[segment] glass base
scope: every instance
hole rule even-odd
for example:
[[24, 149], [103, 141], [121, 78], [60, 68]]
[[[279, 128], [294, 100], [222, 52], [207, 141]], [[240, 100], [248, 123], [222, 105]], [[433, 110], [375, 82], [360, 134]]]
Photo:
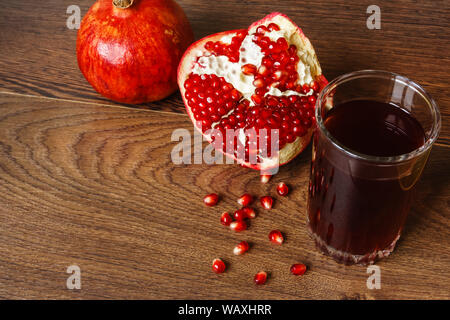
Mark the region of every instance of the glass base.
[[307, 226], [308, 232], [315, 242], [317, 248], [321, 250], [324, 254], [329, 256], [333, 258], [336, 262], [341, 263], [347, 265], [352, 265], [356, 264], [361, 265], [368, 265], [372, 264], [378, 260], [385, 257], [389, 256], [394, 249], [396, 244], [400, 237], [400, 232], [396, 237], [392, 243], [386, 248], [382, 250], [377, 250], [373, 252], [363, 255], [356, 255], [338, 250], [328, 245], [316, 234], [312, 231], [308, 221]]

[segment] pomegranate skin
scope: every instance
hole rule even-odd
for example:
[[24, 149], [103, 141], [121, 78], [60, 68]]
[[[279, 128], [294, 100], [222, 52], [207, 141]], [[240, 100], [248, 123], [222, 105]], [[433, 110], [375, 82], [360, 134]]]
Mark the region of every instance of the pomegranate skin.
[[161, 100], [177, 90], [177, 70], [178, 64], [185, 50], [193, 41], [193, 33], [186, 15], [178, 4], [172, 0], [136, 0], [129, 8], [123, 9], [115, 7], [111, 0], [98, 0], [89, 10], [83, 19], [77, 37], [77, 56], [79, 68], [85, 77], [95, 90], [107, 98], [124, 104], [137, 104]]

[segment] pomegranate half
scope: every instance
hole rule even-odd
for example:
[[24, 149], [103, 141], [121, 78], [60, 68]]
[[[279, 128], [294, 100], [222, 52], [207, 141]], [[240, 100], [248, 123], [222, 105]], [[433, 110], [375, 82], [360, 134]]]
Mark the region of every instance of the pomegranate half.
[[[288, 162], [301, 152], [310, 142], [315, 120], [314, 115], [316, 97], [327, 81], [323, 75], [313, 47], [300, 28], [291, 21], [287, 16], [280, 13], [273, 13], [253, 24], [248, 29], [228, 31], [208, 36], [190, 46], [181, 60], [178, 70], [178, 83], [187, 111], [194, 125], [214, 147], [245, 166], [264, 171], [268, 170]], [[273, 139], [277, 139], [278, 147], [272, 150]], [[275, 136], [268, 133], [275, 130]], [[228, 136], [230, 130], [235, 132]]]
[[181, 7], [174, 0], [98, 0], [89, 10], [83, 19], [77, 37], [77, 55], [79, 68], [85, 77], [95, 90], [107, 98], [121, 103], [136, 104], [163, 99], [177, 90], [177, 68], [184, 51], [193, 41], [193, 34], [188, 20]]

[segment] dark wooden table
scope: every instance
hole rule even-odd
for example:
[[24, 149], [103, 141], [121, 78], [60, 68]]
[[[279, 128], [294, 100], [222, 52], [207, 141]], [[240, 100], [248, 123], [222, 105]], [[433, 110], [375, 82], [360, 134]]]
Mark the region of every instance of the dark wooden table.
[[[222, 30], [242, 28], [273, 10], [285, 13], [301, 26], [316, 48], [324, 73], [328, 79], [349, 71], [368, 68], [383, 69], [402, 74], [421, 83], [440, 104], [443, 122], [442, 130], [422, 179], [405, 231], [394, 254], [379, 263], [382, 274], [382, 289], [370, 291], [366, 286], [366, 267], [339, 265], [316, 251], [305, 230], [305, 210], [310, 148], [281, 170], [268, 185], [260, 185], [258, 173], [235, 165], [173, 165], [169, 155], [175, 144], [169, 137], [176, 128], [193, 129], [178, 93], [160, 102], [134, 107], [118, 105], [99, 96], [89, 85], [78, 70], [75, 52], [76, 31], [66, 28], [68, 0], [18, 0], [3, 3], [0, 12], [0, 298], [92, 298], [217, 299], [414, 299], [450, 298], [450, 219], [450, 169], [450, 98], [448, 93], [450, 68], [450, 9], [448, 1], [378, 1], [382, 16], [380, 31], [366, 28], [366, 9], [374, 1], [238, 1], [178, 0], [187, 13], [197, 38]], [[262, 212], [245, 234], [231, 233], [217, 222], [222, 210], [234, 210], [236, 197], [246, 190], [255, 195], [272, 194], [277, 181], [285, 181], [295, 187], [288, 198], [278, 199], [272, 212]], [[82, 290], [66, 289], [67, 269], [72, 264], [81, 268]], [[267, 232], [276, 226], [288, 236], [282, 247], [272, 247], [266, 239]], [[247, 256], [234, 257], [231, 248], [242, 238], [254, 244]], [[290, 264], [300, 260], [309, 266], [309, 270], [302, 278], [293, 278], [288, 271]], [[228, 272], [218, 276], [211, 272], [211, 260], [221, 256], [229, 265]], [[220, 193], [222, 200], [214, 209], [206, 208], [201, 201], [204, 195], [212, 191]], [[261, 269], [269, 271], [271, 275], [266, 286], [255, 288], [251, 277]], [[82, 0], [78, 2], [83, 16], [93, 1]]]

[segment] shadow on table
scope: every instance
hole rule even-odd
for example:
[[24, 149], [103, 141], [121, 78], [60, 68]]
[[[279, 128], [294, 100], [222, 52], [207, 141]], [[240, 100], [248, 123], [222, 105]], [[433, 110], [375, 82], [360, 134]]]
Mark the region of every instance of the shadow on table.
[[410, 233], [415, 233], [420, 230], [430, 216], [438, 214], [448, 221], [450, 217], [449, 203], [450, 201], [450, 171], [448, 166], [448, 162], [450, 158], [450, 148], [441, 146], [434, 146], [431, 152], [429, 160], [425, 168], [422, 176], [416, 188], [414, 201], [403, 232], [403, 238], [407, 237]]

